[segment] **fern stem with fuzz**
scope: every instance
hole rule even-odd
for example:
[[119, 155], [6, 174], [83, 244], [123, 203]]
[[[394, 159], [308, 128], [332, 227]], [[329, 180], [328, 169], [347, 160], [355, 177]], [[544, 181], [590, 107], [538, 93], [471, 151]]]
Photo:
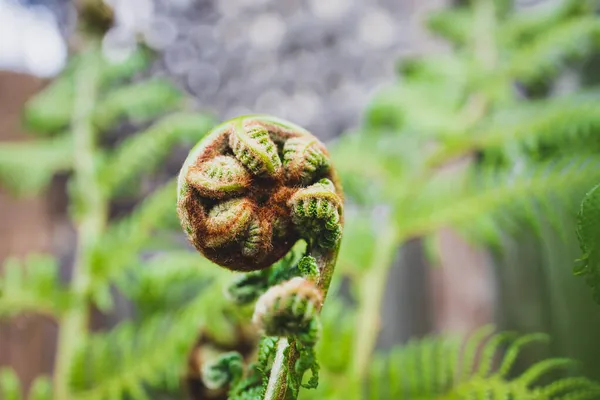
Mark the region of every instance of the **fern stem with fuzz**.
[[85, 336], [89, 314], [87, 297], [90, 283], [89, 271], [91, 252], [103, 229], [106, 218], [106, 203], [97, 178], [95, 162], [95, 134], [92, 122], [92, 116], [98, 91], [99, 73], [97, 52], [89, 51], [83, 55], [82, 63], [76, 75], [75, 87], [76, 93], [74, 102], [73, 129], [75, 151], [74, 168], [74, 181], [78, 210], [74, 210], [76, 214], [77, 246], [75, 260], [72, 271], [71, 289], [74, 299], [60, 322], [57, 355], [54, 374], [55, 399], [60, 400], [69, 400], [71, 396], [68, 379], [75, 352], [78, 345]]
[[[290, 370], [293, 370], [299, 358], [299, 354], [294, 340], [287, 337], [283, 337], [278, 340], [276, 350], [276, 354], [271, 371], [264, 400], [285, 400], [289, 389], [287, 379]], [[315, 248], [311, 253], [317, 262], [320, 272], [320, 277], [318, 281], [317, 286], [322, 295], [322, 301], [323, 303], [328, 291], [335, 267], [339, 250], [339, 241], [338, 245], [332, 249], [324, 250], [319, 247]]]

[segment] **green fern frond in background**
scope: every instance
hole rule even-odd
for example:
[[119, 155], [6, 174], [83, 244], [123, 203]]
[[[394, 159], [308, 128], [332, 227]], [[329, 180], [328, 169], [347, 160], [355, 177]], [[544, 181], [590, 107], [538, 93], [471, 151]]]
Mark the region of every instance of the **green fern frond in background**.
[[[441, 400], [460, 399], [523, 399], [548, 400], [569, 399], [592, 400], [600, 397], [600, 384], [582, 376], [572, 375], [576, 370], [577, 364], [574, 360], [566, 358], [550, 358], [535, 362], [522, 370], [515, 368], [520, 354], [526, 352], [526, 348], [536, 343], [545, 343], [549, 341], [548, 335], [537, 333], [521, 335], [509, 332], [494, 333], [494, 326], [484, 326], [467, 337], [462, 338], [455, 335], [434, 335], [412, 340], [401, 346], [375, 354], [366, 382], [362, 386], [350, 378], [348, 353], [334, 350], [334, 344], [340, 344], [342, 349], [352, 349], [352, 328], [347, 311], [334, 306], [333, 312], [324, 315], [324, 332], [331, 332], [322, 338], [322, 343], [319, 349], [319, 358], [326, 369], [323, 376], [323, 384], [314, 392], [305, 392], [300, 398], [305, 400], [316, 399], [336, 399], [341, 397], [349, 399]], [[563, 375], [557, 379], [557, 372]]]
[[17, 194], [25, 196], [41, 192], [49, 185], [53, 176], [58, 173], [68, 171], [72, 168], [73, 158], [73, 147], [72, 138], [67, 135], [63, 135], [55, 138], [50, 138], [28, 142], [20, 142], [4, 143], [0, 148], [0, 182], [7, 188]]
[[[4, 317], [26, 312], [43, 313], [59, 321], [61, 334], [72, 338], [59, 342], [59, 371], [55, 377], [55, 398], [99, 398], [112, 399], [143, 395], [151, 386], [167, 382], [171, 389], [179, 379], [186, 355], [200, 328], [210, 318], [225, 339], [233, 336], [231, 324], [214, 298], [223, 291], [217, 273], [211, 273], [206, 261], [183, 251], [183, 246], [157, 246], [152, 240], [157, 233], [168, 235], [175, 220], [176, 180], [171, 180], [151, 193], [129, 214], [114, 222], [105, 220], [108, 203], [120, 195], [123, 187], [153, 170], [176, 144], [194, 144], [214, 122], [208, 115], [183, 111], [183, 94], [167, 81], [154, 79], [129, 84], [133, 76], [148, 66], [150, 54], [144, 50], [137, 51], [127, 60], [115, 64], [107, 60], [93, 47], [74, 57], [61, 75], [26, 105], [24, 120], [28, 128], [48, 137], [28, 142], [6, 144], [0, 151], [0, 183], [22, 195], [31, 195], [44, 190], [57, 172], [74, 175], [70, 183], [70, 212], [85, 246], [78, 249], [71, 286], [60, 284], [57, 262], [48, 256], [30, 257], [22, 263], [12, 260], [6, 262], [0, 284], [0, 314]], [[156, 305], [162, 303], [162, 309], [144, 309], [140, 303], [137, 318], [122, 324], [109, 333], [92, 335], [70, 322], [73, 318], [86, 319], [88, 305], [94, 305], [104, 312], [112, 309], [115, 286], [132, 301], [152, 299]], [[112, 149], [96, 146], [102, 135], [122, 121], [138, 124], [152, 123], [150, 128], [126, 139]], [[6, 372], [4, 381], [9, 398], [18, 399], [13, 377]], [[178, 285], [187, 295], [166, 303], [169, 287]], [[148, 269], [140, 268], [140, 256], [143, 251], [160, 254], [148, 262]], [[82, 89], [78, 82], [83, 74], [89, 87]], [[31, 396], [41, 393], [42, 384], [36, 384]], [[159, 261], [161, 270], [170, 270], [172, 274], [157, 274]], [[212, 283], [216, 286], [210, 290], [196, 290]], [[89, 113], [81, 110], [83, 104], [89, 105]]]
[[7, 368], [2, 368], [0, 371], [0, 397], [4, 400], [52, 400], [51, 380], [44, 376], [37, 377], [32, 383], [27, 396], [24, 395], [24, 390], [15, 372]]
[[[81, 66], [82, 55], [78, 54], [72, 57], [69, 63], [61, 74], [49, 85], [26, 104], [23, 117], [25, 127], [32, 131], [41, 135], [50, 135], [55, 134], [68, 126], [71, 121], [75, 99], [75, 87], [74, 74]], [[117, 62], [103, 58], [99, 59], [100, 67], [99, 85], [103, 89], [109, 89], [119, 85], [147, 67], [151, 60], [151, 54], [147, 50], [140, 48], [122, 61]]]
[[41, 313], [51, 317], [59, 316], [69, 305], [71, 297], [67, 287], [61, 283], [59, 274], [58, 263], [54, 258], [44, 255], [29, 255], [25, 260], [9, 259], [5, 261], [2, 269], [3, 273], [0, 277], [0, 317], [5, 317], [27, 312]]
[[582, 255], [574, 268], [574, 274], [585, 278], [586, 283], [590, 286], [594, 300], [600, 304], [600, 185], [595, 185], [585, 196], [582, 202], [577, 221], [577, 234], [579, 241]]
[[517, 337], [508, 333], [500, 333], [490, 336], [490, 330], [485, 328], [476, 332], [461, 345], [461, 340], [442, 337], [430, 337], [409, 343], [406, 347], [396, 349], [388, 356], [381, 356], [375, 360], [375, 367], [370, 378], [369, 399], [393, 398], [398, 399], [501, 399], [509, 398], [546, 400], [551, 399], [593, 399], [600, 395], [600, 385], [583, 377], [568, 377], [543, 383], [543, 377], [551, 377], [554, 371], [562, 369], [570, 370], [576, 364], [573, 360], [561, 358], [546, 359], [534, 364], [515, 376], [511, 376], [511, 370], [524, 345], [534, 342], [549, 340], [546, 335], [532, 334]]
[[170, 82], [163, 79], [156, 78], [117, 88], [111, 91], [109, 95], [104, 98], [100, 99], [94, 113], [93, 120], [98, 129], [106, 129], [113, 126], [122, 119], [126, 119], [136, 123], [142, 123], [161, 114], [172, 110], [178, 108], [183, 99], [183, 94], [174, 88]]
[[213, 120], [205, 115], [194, 113], [175, 113], [160, 120], [144, 131], [136, 135], [123, 140], [115, 151], [107, 157], [100, 171], [102, 184], [110, 194], [118, 188], [134, 179], [142, 173], [151, 171], [168, 155], [173, 146], [179, 143], [189, 143], [190, 145], [211, 127]]
[[185, 365], [185, 359], [190, 345], [194, 340], [200, 326], [206, 324], [209, 317], [206, 310], [216, 297], [214, 291], [204, 291], [176, 312], [170, 311], [165, 314], [152, 316], [139, 325], [128, 322], [124, 322], [107, 334], [92, 335], [79, 351], [71, 373], [71, 382], [75, 399], [115, 399], [130, 396], [141, 399], [152, 399], [147, 390], [148, 385], [176, 387]]

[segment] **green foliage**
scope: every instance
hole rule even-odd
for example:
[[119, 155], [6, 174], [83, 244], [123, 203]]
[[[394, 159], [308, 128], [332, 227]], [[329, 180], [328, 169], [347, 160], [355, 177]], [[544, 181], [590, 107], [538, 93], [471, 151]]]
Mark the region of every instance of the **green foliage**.
[[107, 190], [112, 191], [134, 180], [140, 173], [149, 172], [165, 158], [174, 145], [180, 142], [193, 143], [206, 132], [211, 125], [212, 119], [205, 115], [188, 113], [179, 113], [168, 116], [157, 122], [145, 131], [122, 141], [119, 147], [107, 157], [100, 171], [100, 178]]
[[552, 376], [554, 370], [569, 369], [575, 364], [572, 360], [561, 358], [550, 358], [535, 363], [522, 372], [515, 375], [510, 373], [518, 355], [526, 344], [547, 340], [546, 335], [531, 334], [518, 337], [514, 334], [506, 333], [490, 334], [490, 329], [486, 327], [476, 332], [461, 345], [461, 341], [453, 338], [441, 337], [429, 337], [409, 343], [403, 347], [394, 349], [390, 354], [376, 357], [368, 386], [368, 398], [373, 399], [389, 398], [398, 399], [500, 399], [507, 398], [530, 399], [594, 399], [600, 394], [600, 385], [583, 377], [568, 377], [552, 380], [548, 383], [544, 383], [543, 378]]
[[129, 395], [137, 398], [152, 399], [151, 394], [147, 392], [147, 384], [174, 388], [177, 385], [189, 346], [193, 342], [198, 326], [207, 322], [211, 315], [206, 313], [207, 308], [214, 305], [214, 291], [204, 291], [174, 312], [172, 309], [165, 313], [156, 313], [140, 323], [124, 322], [108, 333], [91, 335], [78, 352], [71, 373], [71, 385], [74, 391], [75, 398], [88, 399], [116, 399]]
[[30, 142], [18, 142], [4, 143], [0, 149], [0, 180], [3, 186], [20, 195], [31, 195], [39, 192], [49, 184], [53, 176], [58, 173], [71, 170], [73, 161], [73, 146], [72, 139], [67, 135]]
[[[63, 73], [26, 105], [24, 121], [29, 128], [49, 137], [31, 141], [6, 144], [0, 151], [0, 183], [19, 194], [30, 195], [43, 191], [56, 173], [71, 174], [69, 186], [71, 216], [77, 224], [79, 238], [72, 283], [68, 286], [60, 282], [57, 261], [48, 256], [29, 256], [21, 262], [11, 259], [5, 263], [0, 281], [0, 317], [9, 317], [24, 312], [43, 313], [57, 319], [61, 325], [61, 335], [76, 335], [58, 350], [56, 368], [62, 368], [55, 382], [55, 398], [115, 399], [127, 396], [152, 398], [153, 386], [176, 387], [188, 352], [200, 325], [211, 319], [212, 328], [221, 334], [223, 341], [235, 336], [230, 318], [223, 311], [227, 305], [213, 301], [220, 292], [218, 281], [222, 276], [212, 264], [185, 249], [174, 241], [171, 246], [164, 240], [157, 242], [155, 236], [169, 237], [175, 221], [176, 183], [173, 179], [151, 193], [127, 215], [114, 222], [106, 220], [106, 210], [110, 201], [122, 194], [124, 187], [153, 171], [178, 143], [189, 144], [198, 140], [212, 123], [211, 118], [205, 115], [181, 111], [183, 95], [167, 81], [157, 79], [131, 83], [134, 74], [148, 66], [149, 54], [140, 50], [123, 62], [115, 64], [104, 59], [98, 50], [93, 47], [73, 58]], [[107, 333], [89, 334], [70, 322], [72, 318], [85, 318], [87, 303], [107, 312], [112, 308], [115, 288], [140, 307], [134, 320], [123, 322]], [[149, 128], [124, 140], [111, 149], [96, 146], [101, 136], [124, 120], [137, 124], [151, 124]], [[21, 399], [20, 388], [14, 374], [3, 372], [3, 399]], [[48, 382], [40, 379], [31, 388], [30, 399], [51, 399]], [[153, 255], [143, 263], [139, 256], [146, 251]], [[196, 291], [212, 283], [215, 289]], [[89, 105], [90, 113], [82, 112], [81, 105]], [[83, 73], [88, 80], [81, 86], [80, 81]]]
[[[77, 70], [81, 68], [84, 59], [84, 55], [78, 54], [73, 57], [61, 75], [25, 105], [24, 118], [25, 126], [32, 131], [43, 135], [54, 134], [68, 126], [71, 120], [76, 99], [76, 86], [74, 77]], [[120, 84], [148, 66], [150, 61], [150, 55], [148, 51], [140, 48], [130, 56], [121, 61], [117, 62], [103, 58], [99, 59], [100, 69], [99, 84], [102, 88], [107, 90]], [[140, 99], [143, 103], [149, 100], [148, 95], [141, 99], [133, 97], [131, 105], [135, 109], [141, 109], [135, 105]], [[111, 98], [107, 93], [106, 99]], [[160, 99], [154, 99], [155, 102]]]
[[[73, 165], [74, 145], [70, 126], [74, 117], [75, 93], [75, 71], [82, 68], [84, 55], [79, 55], [73, 58], [63, 73], [46, 88], [30, 100], [25, 107], [25, 126], [32, 130], [54, 136], [43, 140], [6, 144], [0, 151], [0, 183], [20, 194], [29, 195], [37, 193], [44, 189], [56, 173], [72, 171]], [[103, 132], [126, 120], [134, 124], [147, 123], [172, 111], [180, 110], [183, 100], [183, 94], [165, 79], [153, 79], [122, 85], [135, 73], [148, 66], [149, 60], [147, 52], [140, 50], [121, 62], [115, 63], [95, 55], [99, 61], [98, 96], [90, 118], [96, 129]], [[180, 111], [155, 121], [149, 129], [125, 140], [115, 150], [95, 155], [100, 165], [99, 175], [104, 189], [110, 196], [118, 188], [133, 181], [143, 173], [149, 172], [165, 158], [174, 145], [181, 143], [192, 143], [198, 140], [213, 123], [212, 118], [198, 113], [193, 114]]]
[[594, 300], [600, 304], [600, 245], [600, 192], [598, 184], [587, 193], [581, 204], [581, 208], [578, 215], [577, 222], [577, 233], [582, 253], [581, 257], [574, 269], [574, 274], [579, 275], [584, 277], [587, 284], [591, 287]]
[[15, 372], [13, 370], [6, 368], [2, 368], [0, 371], [0, 397], [4, 400], [48, 400], [52, 399], [52, 390], [50, 380], [44, 376], [37, 377], [31, 384], [28, 395], [25, 396], [24, 391]]
[[10, 316], [25, 312], [32, 312], [41, 313], [51, 316], [58, 316], [68, 307], [71, 300], [70, 293], [60, 281], [57, 261], [51, 257], [42, 255], [30, 255], [25, 259], [21, 261], [14, 258], [8, 259], [4, 262], [3, 273], [0, 277], [0, 317]]
[[[576, 364], [573, 360], [562, 358], [550, 358], [535, 362], [523, 369], [517, 369], [516, 364], [520, 354], [526, 353], [526, 348], [536, 343], [548, 342], [548, 335], [535, 333], [523, 335], [509, 332], [494, 333], [493, 326], [485, 326], [466, 338], [444, 335], [433, 335], [411, 340], [406, 344], [375, 354], [367, 379], [363, 382], [355, 381], [349, 369], [353, 330], [346, 311], [338, 309], [323, 315], [325, 330], [331, 337], [324, 336], [318, 353], [324, 368], [324, 381], [315, 392], [303, 392], [300, 399], [335, 399], [342, 395], [349, 399], [495, 399], [513, 398], [518, 399], [594, 399], [600, 394], [600, 384], [584, 377], [568, 375], [556, 378], [556, 372], [573, 372]], [[342, 348], [334, 348], [334, 344], [341, 344]]]

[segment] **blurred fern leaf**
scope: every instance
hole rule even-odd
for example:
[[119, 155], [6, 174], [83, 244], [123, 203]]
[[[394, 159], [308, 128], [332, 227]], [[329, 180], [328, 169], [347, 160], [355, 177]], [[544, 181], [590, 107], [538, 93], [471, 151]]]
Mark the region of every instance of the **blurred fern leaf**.
[[[480, 329], [464, 341], [453, 337], [433, 336], [410, 342], [407, 346], [394, 349], [388, 354], [380, 354], [374, 362], [374, 368], [369, 379], [369, 399], [500, 399], [513, 398], [521, 400], [596, 399], [600, 393], [600, 385], [584, 377], [566, 377], [555, 380], [548, 384], [538, 383], [543, 377], [561, 369], [570, 369], [574, 364], [573, 360], [558, 358], [547, 359], [536, 363], [514, 377], [510, 375], [518, 355], [526, 344], [548, 340], [545, 334], [530, 334], [515, 338], [515, 334], [507, 333], [491, 334], [491, 327], [487, 326]], [[502, 351], [507, 343], [509, 348]]]
[[581, 204], [581, 207], [577, 217], [577, 234], [579, 241], [582, 255], [578, 263], [574, 268], [575, 275], [583, 276], [586, 282], [592, 290], [592, 294], [595, 301], [600, 304], [600, 185], [597, 185], [586, 194]]
[[535, 164], [524, 168], [520, 171], [500, 172], [493, 170], [478, 172], [462, 182], [446, 178], [431, 181], [429, 189], [423, 191], [422, 196], [415, 201], [414, 209], [397, 210], [398, 220], [406, 233], [411, 236], [425, 235], [447, 226], [462, 227], [470, 227], [471, 231], [476, 232], [477, 220], [495, 216], [501, 218], [505, 222], [513, 221], [518, 217], [527, 217], [528, 211], [538, 205], [543, 206], [550, 202], [571, 208], [579, 194], [592, 182], [600, 179], [600, 159], [595, 157], [576, 156], [550, 162]]
[[[46, 135], [53, 134], [66, 128], [71, 121], [73, 113], [73, 104], [75, 100], [74, 73], [80, 66], [82, 54], [72, 57], [65, 69], [54, 81], [28, 101], [24, 108], [23, 115], [23, 122], [25, 127], [34, 132]], [[106, 89], [117, 82], [130, 77], [148, 66], [149, 56], [147, 50], [139, 49], [122, 61], [115, 62], [99, 56], [101, 63], [99, 83], [102, 89]]]
[[105, 161], [104, 166], [100, 173], [103, 184], [110, 193], [133, 179], [139, 174], [150, 170], [161, 162], [176, 143], [185, 141], [196, 142], [208, 131], [214, 121], [206, 115], [198, 114], [177, 113], [166, 117], [158, 121], [145, 131], [124, 140], [120, 145]]
[[139, 326], [129, 322], [121, 323], [117, 328], [106, 334], [93, 335], [79, 352], [71, 372], [71, 381], [76, 399], [97, 400], [123, 398], [129, 396], [138, 399], [148, 399], [152, 398], [145, 389], [149, 386], [165, 383], [172, 387], [179, 377], [184, 364], [185, 355], [197, 332], [202, 323], [207, 321], [205, 311], [207, 307], [213, 306], [214, 295], [213, 291], [203, 291], [182, 308], [149, 318]]
[[93, 119], [98, 129], [104, 130], [114, 125], [121, 119], [126, 118], [136, 123], [140, 123], [176, 108], [181, 102], [184, 96], [170, 82], [164, 79], [155, 78], [153, 79], [117, 88], [111, 91], [99, 101], [94, 111], [94, 115]]
[[67, 135], [62, 135], [56, 138], [35, 141], [4, 143], [0, 147], [0, 182], [7, 188], [20, 195], [32, 195], [38, 193], [48, 185], [55, 174], [61, 172], [69, 170], [72, 166], [73, 154], [72, 138]]
[[3, 273], [0, 279], [0, 317], [13, 315], [23, 312], [34, 312], [46, 314], [52, 316], [58, 316], [68, 304], [70, 296], [67, 290], [61, 285], [57, 261], [53, 257], [42, 255], [31, 255], [22, 261], [12, 258], [7, 259], [3, 266]]

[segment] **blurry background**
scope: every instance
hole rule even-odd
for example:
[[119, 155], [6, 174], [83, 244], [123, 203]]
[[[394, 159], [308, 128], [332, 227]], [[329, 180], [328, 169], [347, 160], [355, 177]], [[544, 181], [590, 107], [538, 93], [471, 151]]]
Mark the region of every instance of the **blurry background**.
[[[303, 125], [328, 144], [360, 126], [374, 93], [396, 81], [398, 61], [410, 56], [449, 52], [451, 47], [427, 33], [423, 20], [433, 10], [456, 4], [448, 0], [110, 0], [115, 12], [115, 23], [101, 41], [106, 57], [119, 61], [136, 49], [138, 39], [159, 53], [151, 68], [137, 78], [165, 76], [190, 95], [193, 109], [215, 115], [220, 120], [247, 113], [270, 113]], [[397, 255], [387, 283], [381, 314], [382, 330], [377, 344], [384, 349], [409, 338], [439, 331], [467, 332], [488, 322], [523, 331], [544, 330], [553, 333], [555, 351], [590, 359], [598, 355], [590, 350], [594, 345], [600, 319], [590, 316], [589, 297], [581, 282], [571, 281], [570, 268], [577, 255], [577, 244], [556, 239], [541, 250], [539, 243], [517, 238], [503, 250], [504, 257], [470, 244], [449, 229], [439, 232], [440, 268], [429, 268], [421, 240], [409, 240]], [[61, 72], [67, 60], [70, 38], [74, 30], [77, 12], [74, 3], [62, 0], [0, 0], [0, 141], [31, 140], [22, 132], [20, 112], [25, 101]], [[57, 175], [46, 195], [17, 199], [0, 190], [0, 262], [8, 256], [37, 252], [51, 252], [60, 256], [63, 278], [69, 275], [68, 267], [73, 258], [75, 234], [67, 218], [66, 176]], [[25, 382], [52, 369], [56, 325], [43, 317], [21, 316], [0, 325], [0, 365], [13, 365]], [[94, 313], [93, 326], [98, 329], [112, 326], [132, 313], [131, 306], [122, 300], [111, 314]], [[178, 146], [166, 160], [155, 176], [173, 176], [179, 169], [190, 147]], [[116, 201], [110, 209], [114, 218], [132, 209], [135, 200]], [[544, 7], [553, 0], [517, 0], [517, 10]], [[107, 140], [114, 143], [132, 133], [132, 127], [123, 122]], [[575, 84], [567, 73], [559, 82], [566, 91]], [[588, 365], [588, 372], [600, 378], [600, 366]], [[598, 68], [587, 66], [592, 76]]]

